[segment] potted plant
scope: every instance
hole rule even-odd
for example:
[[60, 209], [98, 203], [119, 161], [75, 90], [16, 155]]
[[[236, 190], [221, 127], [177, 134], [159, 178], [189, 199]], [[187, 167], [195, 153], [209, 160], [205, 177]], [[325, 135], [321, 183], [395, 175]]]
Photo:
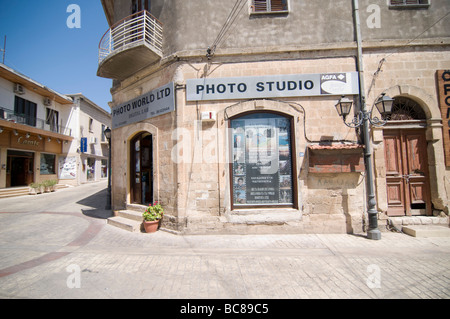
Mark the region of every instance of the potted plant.
[[150, 204], [142, 215], [144, 220], [143, 222], [145, 231], [148, 233], [152, 233], [157, 231], [159, 224], [160, 220], [163, 218], [164, 212], [163, 208], [162, 207], [158, 202], [154, 202], [152, 206], [152, 204]]
[[50, 188], [50, 191], [53, 192], [56, 190], [56, 185], [58, 181], [56, 180], [50, 180], [49, 179], [48, 184]]
[[42, 186], [44, 187], [44, 192], [46, 193], [51, 192], [51, 187], [49, 182], [51, 181], [48, 180], [46, 180], [42, 182]]
[[37, 183], [31, 183], [29, 186], [29, 194], [32, 195], [36, 195], [40, 193], [41, 193], [41, 184]]

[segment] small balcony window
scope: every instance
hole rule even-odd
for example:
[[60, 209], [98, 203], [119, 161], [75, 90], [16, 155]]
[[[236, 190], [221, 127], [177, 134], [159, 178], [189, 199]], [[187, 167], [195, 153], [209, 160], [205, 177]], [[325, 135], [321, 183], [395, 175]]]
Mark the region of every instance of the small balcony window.
[[262, 13], [287, 13], [288, 11], [288, 0], [252, 0], [251, 11], [253, 14]]

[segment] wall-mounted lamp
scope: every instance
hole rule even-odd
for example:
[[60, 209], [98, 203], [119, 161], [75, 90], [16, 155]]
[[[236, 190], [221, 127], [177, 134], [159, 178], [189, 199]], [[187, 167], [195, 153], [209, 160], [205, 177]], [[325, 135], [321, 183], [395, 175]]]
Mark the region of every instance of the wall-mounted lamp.
[[43, 139], [41, 135], [36, 136], [40, 139], [38, 140], [42, 140]]
[[3, 131], [3, 128], [1, 126], [0, 129], [0, 135]]
[[372, 110], [368, 111], [366, 109], [365, 97], [361, 95], [361, 109], [356, 115], [350, 123], [346, 123], [346, 118], [350, 113], [353, 102], [343, 96], [339, 102], [335, 106], [338, 113], [343, 120], [345, 125], [352, 128], [362, 127], [362, 136], [364, 143], [365, 169], [366, 171], [366, 184], [367, 188], [366, 195], [369, 226], [367, 233], [367, 238], [375, 240], [381, 239], [381, 233], [378, 228], [378, 220], [377, 215], [378, 213], [376, 207], [377, 203], [374, 188], [374, 181], [372, 163], [372, 158], [371, 138], [369, 132], [370, 125], [381, 127], [387, 123], [386, 117], [391, 114], [394, 100], [383, 93], [372, 106], [377, 108], [382, 118], [381, 120], [376, 117], [372, 118]]
[[47, 140], [49, 142], [51, 142], [51, 138], [49, 136]]
[[61, 144], [61, 142], [58, 138], [57, 140], [58, 144]]
[[13, 130], [13, 133], [16, 137], [18, 134], [17, 130]]
[[382, 117], [382, 120], [376, 117], [372, 118], [371, 115], [372, 112], [365, 112], [359, 111], [357, 115], [353, 119], [350, 123], [346, 123], [346, 117], [350, 114], [353, 103], [352, 101], [344, 96], [341, 98], [335, 106], [338, 113], [340, 117], [342, 117], [345, 124], [350, 127], [355, 128], [362, 126], [363, 122], [365, 119], [369, 120], [370, 124], [377, 126], [382, 126], [386, 124], [385, 118], [391, 114], [394, 100], [388, 96], [383, 93], [380, 98], [376, 101], [374, 105], [378, 110]]
[[30, 138], [30, 134], [28, 132], [26, 135], [26, 138]]

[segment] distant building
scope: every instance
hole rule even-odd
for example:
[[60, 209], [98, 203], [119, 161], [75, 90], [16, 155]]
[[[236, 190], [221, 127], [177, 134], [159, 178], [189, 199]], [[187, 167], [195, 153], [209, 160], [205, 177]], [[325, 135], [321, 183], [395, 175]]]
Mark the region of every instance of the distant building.
[[[73, 99], [74, 107], [74, 116], [71, 120], [71, 125], [74, 137], [77, 142], [72, 144], [68, 152], [67, 158], [71, 161], [74, 157], [77, 158], [77, 167], [76, 180], [78, 184], [93, 181], [99, 181], [108, 177], [108, 155], [109, 149], [108, 142], [103, 133], [107, 127], [111, 126], [111, 115], [82, 94], [67, 94]], [[85, 140], [86, 149], [82, 150], [82, 139]]]
[[[208, 232], [252, 232], [349, 233], [367, 230], [365, 171], [361, 131], [346, 127], [334, 107], [343, 95], [353, 102], [352, 112], [347, 119], [348, 123], [360, 112], [362, 96], [369, 110], [383, 94], [394, 99], [394, 109], [385, 126], [371, 128], [376, 206], [381, 231], [389, 218], [448, 213], [450, 200], [449, 113], [438, 93], [439, 83], [450, 80], [446, 72], [450, 67], [449, 1], [348, 0], [326, 1], [249, 0], [235, 1], [174, 0], [170, 1], [102, 0], [105, 14], [111, 28], [100, 41], [98, 76], [113, 79], [112, 96], [112, 193], [114, 210], [122, 210], [159, 201], [166, 210], [165, 227], [189, 233]], [[382, 118], [375, 108], [371, 116]]]
[[[0, 63], [0, 189], [27, 186], [33, 183], [40, 183], [46, 180], [57, 180], [59, 184], [75, 186], [90, 180], [97, 181], [107, 177], [106, 172], [108, 153], [102, 129], [110, 125], [110, 115], [92, 102], [80, 94], [76, 94], [69, 96], [61, 94]], [[81, 152], [80, 146], [82, 137], [87, 137], [87, 148], [85, 152]]]

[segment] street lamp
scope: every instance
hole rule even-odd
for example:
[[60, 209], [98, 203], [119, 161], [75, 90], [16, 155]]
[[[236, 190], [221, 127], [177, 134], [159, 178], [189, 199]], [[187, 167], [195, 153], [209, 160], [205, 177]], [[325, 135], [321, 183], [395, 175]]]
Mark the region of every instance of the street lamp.
[[335, 106], [339, 116], [343, 118], [344, 124], [350, 127], [355, 128], [362, 126], [364, 122], [364, 120], [368, 120], [371, 125], [380, 127], [386, 124], [386, 121], [382, 118], [385, 118], [391, 114], [394, 100], [388, 96], [383, 93], [381, 95], [375, 103], [375, 106], [381, 115], [382, 119], [380, 119], [376, 117], [372, 118], [372, 112], [363, 111], [359, 111], [349, 124], [345, 120], [350, 113], [352, 106], [353, 102], [349, 99], [344, 96], [341, 98]]
[[362, 105], [361, 109], [349, 124], [346, 122], [346, 118], [350, 113], [353, 102], [346, 97], [342, 97], [340, 101], [335, 106], [340, 117], [342, 117], [345, 125], [352, 128], [357, 128], [362, 126], [363, 130], [365, 169], [366, 169], [367, 199], [369, 226], [367, 233], [367, 239], [380, 240], [381, 238], [381, 233], [378, 228], [377, 209], [376, 210], [377, 203], [375, 197], [373, 172], [372, 161], [372, 150], [369, 132], [370, 125], [381, 127], [386, 124], [386, 120], [382, 120], [385, 118], [392, 112], [392, 107], [394, 100], [383, 93], [380, 98], [374, 104], [382, 116], [381, 120], [376, 117], [372, 118], [372, 111], [366, 111], [365, 104], [365, 98], [361, 96], [361, 101]]
[[108, 167], [108, 185], [107, 196], [107, 200], [105, 208], [107, 210], [111, 210], [111, 137], [112, 133], [110, 128], [109, 127], [105, 129], [104, 134], [105, 136], [108, 141], [109, 148]]

